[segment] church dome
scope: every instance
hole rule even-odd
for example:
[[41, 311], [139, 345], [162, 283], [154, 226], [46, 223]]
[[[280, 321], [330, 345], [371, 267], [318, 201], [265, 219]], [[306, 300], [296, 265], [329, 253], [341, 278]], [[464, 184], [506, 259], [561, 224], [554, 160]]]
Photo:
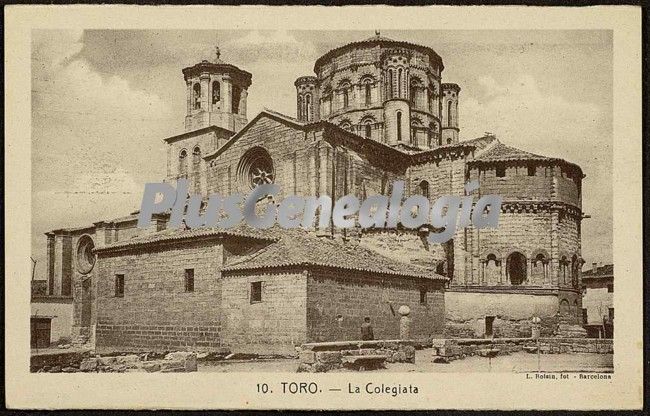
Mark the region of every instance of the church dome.
[[428, 57], [431, 65], [438, 66], [441, 72], [444, 68], [441, 57], [432, 49], [428, 47], [403, 41], [397, 41], [381, 35], [379, 31], [376, 31], [374, 36], [362, 40], [349, 43], [331, 50], [316, 60], [314, 68], [314, 72], [318, 74], [321, 67], [328, 62], [354, 49], [363, 49], [378, 46], [382, 49], [395, 48], [402, 48], [411, 49], [424, 54]]

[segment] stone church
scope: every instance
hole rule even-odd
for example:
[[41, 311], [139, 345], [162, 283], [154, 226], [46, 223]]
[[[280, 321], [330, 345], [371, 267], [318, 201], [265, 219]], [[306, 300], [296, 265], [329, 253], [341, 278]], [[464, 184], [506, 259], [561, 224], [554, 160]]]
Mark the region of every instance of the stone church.
[[168, 214], [155, 215], [148, 229], [136, 228], [137, 213], [72, 229], [59, 229], [48, 232], [48, 294], [73, 297], [75, 333], [100, 347], [118, 346], [154, 349], [228, 347], [234, 351], [287, 349], [305, 342], [358, 339], [361, 322], [370, 316], [377, 338], [396, 338], [399, 333], [399, 306], [410, 306], [413, 338], [530, 336], [530, 319], [541, 317], [544, 335], [557, 335], [578, 322], [581, 309], [581, 186], [584, 176], [580, 167], [565, 160], [537, 155], [506, 145], [492, 135], [461, 141], [458, 107], [461, 89], [457, 84], [443, 82], [443, 59], [430, 48], [378, 35], [331, 50], [316, 61], [313, 74], [296, 79], [297, 118], [266, 110], [248, 121], [247, 96], [253, 75], [215, 56], [182, 70], [187, 90], [185, 132], [165, 139], [168, 183], [188, 178], [191, 194], [247, 194], [259, 183], [277, 183], [286, 195], [341, 197], [351, 193], [362, 199], [374, 194], [387, 194], [393, 180], [406, 182], [405, 195], [420, 194], [433, 201], [442, 195], [465, 195], [465, 183], [478, 178], [481, 187], [474, 196], [491, 194], [503, 196], [498, 229], [461, 228], [447, 244], [428, 244], [426, 227], [414, 232], [399, 225], [395, 229], [261, 230], [241, 225], [234, 228], [167, 229]]

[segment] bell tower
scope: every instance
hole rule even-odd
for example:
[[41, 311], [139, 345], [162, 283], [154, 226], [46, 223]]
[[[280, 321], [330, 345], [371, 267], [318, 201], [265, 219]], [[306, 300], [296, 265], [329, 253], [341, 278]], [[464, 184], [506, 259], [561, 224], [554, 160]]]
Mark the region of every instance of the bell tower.
[[442, 144], [453, 144], [458, 143], [459, 139], [458, 101], [461, 88], [456, 83], [442, 83], [442, 89], [443, 93], [442, 108], [443, 113], [442, 118], [443, 122], [442, 127]]
[[247, 122], [247, 89], [251, 85], [252, 75], [248, 72], [221, 60], [219, 47], [215, 47], [215, 53], [213, 61], [204, 60], [192, 66], [182, 69], [187, 88], [187, 111], [185, 119], [185, 131], [191, 131], [211, 126], [218, 126], [234, 132], [239, 131]]

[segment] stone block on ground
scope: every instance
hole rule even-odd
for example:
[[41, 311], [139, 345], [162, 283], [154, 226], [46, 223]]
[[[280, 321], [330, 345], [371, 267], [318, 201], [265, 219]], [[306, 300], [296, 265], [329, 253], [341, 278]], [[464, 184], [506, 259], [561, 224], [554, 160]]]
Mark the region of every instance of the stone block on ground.
[[313, 351], [309, 350], [304, 350], [300, 352], [299, 359], [301, 363], [309, 364], [313, 364], [315, 361], [315, 354]]
[[88, 358], [83, 360], [80, 364], [79, 370], [85, 372], [89, 372], [96, 371], [99, 365], [99, 360], [96, 358]]
[[336, 363], [341, 361], [341, 353], [337, 351], [323, 351], [321, 352], [317, 352], [316, 355], [316, 360], [321, 363]]

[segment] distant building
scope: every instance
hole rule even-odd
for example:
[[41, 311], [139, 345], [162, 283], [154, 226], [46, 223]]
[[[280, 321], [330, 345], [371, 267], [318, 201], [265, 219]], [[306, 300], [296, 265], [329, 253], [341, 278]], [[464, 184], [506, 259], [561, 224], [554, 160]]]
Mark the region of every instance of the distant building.
[[582, 272], [582, 288], [583, 292], [582, 309], [582, 314], [583, 326], [587, 331], [588, 337], [597, 338], [613, 338], [614, 312], [614, 305], [613, 301], [614, 293], [614, 265], [609, 265], [599, 266], [593, 262], [592, 269]]
[[70, 343], [72, 332], [73, 300], [73, 296], [63, 296], [59, 293], [48, 294], [48, 282], [44, 280], [32, 280], [31, 302], [30, 303], [31, 314], [30, 318], [31, 338], [30, 344], [32, 348], [46, 348], [55, 343]]

